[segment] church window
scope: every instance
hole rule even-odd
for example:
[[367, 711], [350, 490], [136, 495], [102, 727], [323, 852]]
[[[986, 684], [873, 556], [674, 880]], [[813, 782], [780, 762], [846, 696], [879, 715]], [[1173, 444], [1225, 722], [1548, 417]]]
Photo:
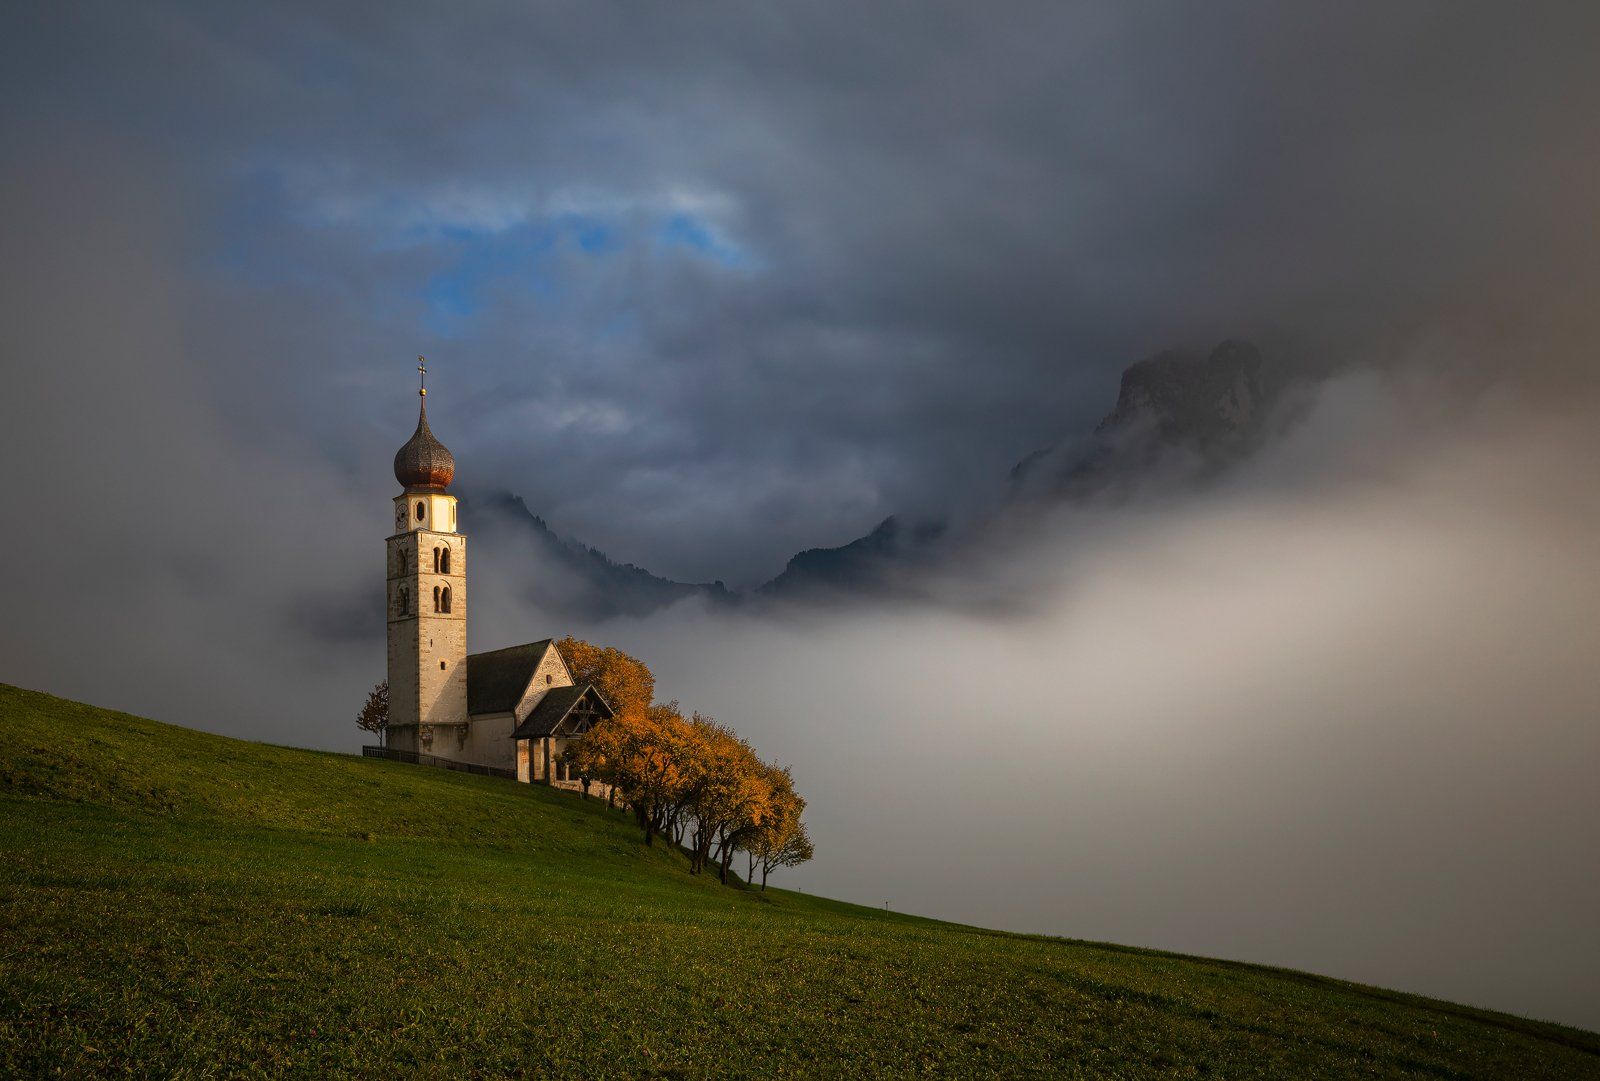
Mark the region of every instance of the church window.
[[441, 555], [439, 547], [435, 547], [433, 550], [434, 573], [439, 573], [441, 564]]
[[408, 591], [403, 585], [398, 592], [399, 608], [400, 614], [407, 614], [409, 607], [409, 598]]
[[447, 585], [443, 587], [441, 594], [442, 606], [442, 611], [446, 613], [451, 612], [451, 588]]
[[441, 552], [441, 573], [448, 574], [451, 572], [451, 549], [446, 545]]
[[423, 520], [425, 513], [425, 503], [419, 500], [416, 504], [415, 511], [416, 517], [418, 521]]
[[434, 611], [441, 611], [440, 603], [441, 599], [441, 591], [439, 586], [434, 586], [433, 593]]

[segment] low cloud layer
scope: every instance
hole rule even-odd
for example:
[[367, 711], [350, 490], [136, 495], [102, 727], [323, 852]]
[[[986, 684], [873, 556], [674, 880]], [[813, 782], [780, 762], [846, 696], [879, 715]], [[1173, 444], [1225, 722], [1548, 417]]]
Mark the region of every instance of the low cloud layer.
[[1354, 429], [1391, 444], [1380, 457], [1349, 443], [1335, 469], [1319, 445], [1312, 479], [1291, 444], [1209, 499], [1070, 515], [958, 585], [964, 598], [986, 587], [1027, 602], [1028, 616], [997, 620], [913, 610], [777, 627], [709, 619], [648, 622], [616, 635], [656, 661], [665, 687], [747, 730], [761, 747], [796, 765], [822, 858], [799, 877], [808, 889], [978, 923], [1272, 962], [1595, 1026], [1600, 797], [1591, 781], [1597, 753], [1600, 509], [1588, 477], [1596, 442], [1578, 411], [1555, 420], [1518, 402], [1479, 402], [1425, 439], [1382, 381], [1368, 376], [1331, 387], [1301, 438]]

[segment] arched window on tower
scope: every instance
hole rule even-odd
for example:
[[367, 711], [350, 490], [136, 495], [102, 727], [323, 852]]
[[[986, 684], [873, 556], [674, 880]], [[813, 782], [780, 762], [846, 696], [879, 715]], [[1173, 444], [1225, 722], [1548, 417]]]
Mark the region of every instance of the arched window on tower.
[[435, 573], [439, 573], [441, 565], [441, 550], [436, 546], [433, 550], [433, 568]]
[[435, 612], [442, 611], [440, 604], [441, 600], [441, 592], [440, 587], [436, 585], [433, 589], [433, 608]]
[[441, 573], [447, 574], [451, 573], [451, 549], [448, 545], [441, 549]]
[[409, 594], [407, 588], [402, 585], [398, 591], [398, 596], [399, 614], [403, 615], [408, 614], [409, 608]]
[[418, 501], [415, 506], [415, 513], [416, 517], [419, 522], [423, 520], [425, 515], [425, 503], [422, 501]]
[[447, 585], [443, 587], [441, 594], [442, 604], [442, 611], [445, 613], [451, 613], [451, 587]]

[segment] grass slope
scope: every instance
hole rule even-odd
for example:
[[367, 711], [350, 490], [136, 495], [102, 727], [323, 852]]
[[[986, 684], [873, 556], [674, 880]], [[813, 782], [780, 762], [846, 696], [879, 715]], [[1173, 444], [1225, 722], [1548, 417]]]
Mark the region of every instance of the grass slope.
[[643, 847], [628, 821], [597, 804], [545, 789], [397, 764], [226, 739], [0, 685], [0, 1076], [395, 1076], [1012, 1075], [1067, 1077], [1265, 1077], [1600, 1078], [1600, 1036], [1570, 1029], [1289, 972], [1117, 947], [989, 932], [780, 892], [762, 897], [689, 876], [677, 854]]

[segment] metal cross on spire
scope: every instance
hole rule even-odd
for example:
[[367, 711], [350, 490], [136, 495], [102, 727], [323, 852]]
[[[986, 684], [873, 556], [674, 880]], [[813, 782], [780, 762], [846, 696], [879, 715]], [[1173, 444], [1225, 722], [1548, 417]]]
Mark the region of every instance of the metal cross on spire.
[[419, 396], [426, 397], [426, 385], [425, 383], [427, 370], [424, 357], [419, 354], [418, 359], [419, 362], [418, 367], [420, 381], [419, 392]]

